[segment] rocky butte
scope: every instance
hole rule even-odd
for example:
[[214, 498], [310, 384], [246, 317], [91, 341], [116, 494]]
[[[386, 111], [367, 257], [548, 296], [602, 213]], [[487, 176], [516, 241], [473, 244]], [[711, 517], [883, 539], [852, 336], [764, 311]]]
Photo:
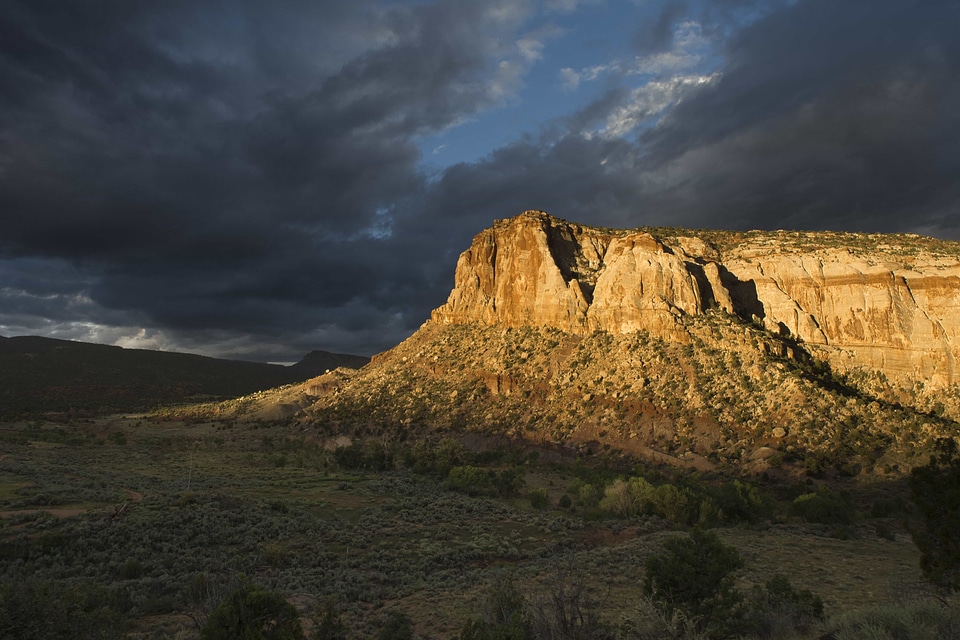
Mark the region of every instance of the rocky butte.
[[750, 470], [799, 467], [848, 473], [900, 473], [922, 458], [935, 438], [959, 433], [960, 391], [956, 362], [960, 345], [960, 244], [912, 235], [694, 231], [674, 229], [601, 230], [567, 222], [538, 211], [527, 211], [481, 232], [460, 256], [450, 297], [415, 334], [356, 373], [339, 372], [311, 384], [302, 421], [337, 432], [406, 434], [424, 430], [455, 430], [526, 439], [589, 451], [617, 451], [702, 467], [733, 465]]
[[861, 236], [838, 237], [848, 245], [802, 245], [803, 238], [816, 242], [817, 234], [747, 234], [742, 241], [715, 243], [694, 234], [661, 240], [649, 232], [600, 230], [569, 223], [538, 211], [528, 211], [480, 233], [458, 261], [454, 286], [447, 303], [433, 312], [431, 321], [443, 324], [475, 322], [513, 327], [543, 326], [581, 335], [598, 330], [621, 334], [642, 330], [682, 343], [690, 339], [683, 320], [715, 308], [733, 316], [761, 323], [767, 330], [808, 345], [840, 371], [861, 368], [877, 371], [902, 384], [922, 381], [938, 388], [958, 383], [957, 357], [960, 353], [960, 256], [924, 254], [882, 236], [870, 236], [872, 247], [857, 246]]

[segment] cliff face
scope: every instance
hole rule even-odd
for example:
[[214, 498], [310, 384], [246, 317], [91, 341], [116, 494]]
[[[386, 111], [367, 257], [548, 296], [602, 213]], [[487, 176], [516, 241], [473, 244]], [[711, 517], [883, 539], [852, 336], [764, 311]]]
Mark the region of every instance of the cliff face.
[[433, 312], [433, 321], [445, 324], [476, 322], [514, 327], [528, 326], [551, 327], [578, 334], [600, 329], [623, 333], [644, 329], [682, 340], [685, 335], [676, 321], [681, 314], [701, 314], [705, 305], [697, 278], [684, 261], [689, 258], [664, 246], [650, 234], [639, 233], [617, 236], [561, 221], [540, 212], [526, 212], [515, 218], [497, 223], [479, 234], [458, 261], [454, 288], [446, 304]]
[[797, 339], [842, 372], [859, 368], [881, 372], [892, 382], [907, 386], [919, 381], [937, 388], [960, 382], [957, 360], [960, 350], [960, 250], [933, 252], [899, 247], [894, 237], [825, 234], [743, 233], [733, 241], [713, 231], [658, 237], [642, 231], [598, 230], [562, 221], [541, 212], [526, 212], [480, 233], [459, 259], [454, 288], [446, 304], [433, 312], [432, 321], [439, 324], [479, 323], [509, 327], [548, 327], [583, 336], [597, 329], [621, 335], [643, 329], [655, 336], [678, 342], [689, 341], [688, 320], [714, 309], [760, 323], [781, 336]]

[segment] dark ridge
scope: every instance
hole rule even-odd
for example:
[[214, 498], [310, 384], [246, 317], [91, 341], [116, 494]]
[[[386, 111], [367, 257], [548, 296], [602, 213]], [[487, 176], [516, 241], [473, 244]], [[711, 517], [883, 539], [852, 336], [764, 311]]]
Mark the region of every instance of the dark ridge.
[[0, 419], [56, 414], [87, 416], [149, 409], [157, 405], [177, 403], [189, 400], [230, 398], [309, 379], [339, 366], [358, 367], [366, 363], [368, 358], [323, 352], [311, 352], [298, 365], [290, 366], [212, 358], [198, 355], [132, 349], [33, 336], [0, 339]]
[[316, 350], [309, 353], [300, 361], [290, 367], [290, 369], [309, 378], [321, 375], [327, 371], [342, 367], [358, 369], [370, 362], [370, 358], [361, 356], [328, 352], [321, 350]]

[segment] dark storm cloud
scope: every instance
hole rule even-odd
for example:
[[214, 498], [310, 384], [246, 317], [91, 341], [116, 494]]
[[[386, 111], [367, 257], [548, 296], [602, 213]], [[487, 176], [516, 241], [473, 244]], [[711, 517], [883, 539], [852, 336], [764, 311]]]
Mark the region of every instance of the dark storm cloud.
[[719, 82], [680, 104], [658, 128], [645, 135], [643, 171], [663, 185], [649, 194], [657, 207], [680, 217], [683, 222], [711, 226], [817, 228], [881, 231], [918, 230], [957, 236], [959, 199], [955, 177], [960, 167], [960, 157], [951, 141], [960, 138], [960, 42], [953, 35], [960, 18], [957, 2], [877, 2], [868, 4], [814, 0], [797, 4], [752, 25], [729, 43], [726, 53], [728, 63]]
[[651, 10], [652, 20], [633, 28], [641, 55], [669, 52], [681, 21], [700, 21], [706, 36], [725, 40], [716, 78], [678, 92], [660, 120], [620, 138], [602, 128], [637, 99], [628, 76], [594, 103], [498, 150], [478, 162], [453, 165], [428, 178], [420, 171], [419, 141], [502, 103], [522, 83], [523, 63], [512, 48], [530, 10], [525, 0], [458, 1], [384, 6], [374, 2], [58, 2], [4, 2], [0, 23], [0, 325], [77, 338], [95, 324], [100, 340], [286, 361], [316, 347], [371, 354], [407, 336], [447, 295], [457, 254], [490, 222], [533, 207], [586, 223], [615, 225], [672, 224], [692, 226], [920, 231], [959, 238], [960, 43], [953, 32], [960, 19], [956, 2], [806, 0], [782, 5], [745, 1], [665, 3]]
[[[319, 2], [214, 4], [186, 2], [7, 3], [0, 17], [0, 206], [5, 216], [0, 256], [64, 260], [85, 277], [83, 291], [92, 314], [119, 325], [115, 310], [128, 310], [128, 324], [147, 322], [183, 337], [210, 326], [257, 337], [304, 335], [317, 325], [342, 325], [368, 342], [349, 346], [367, 352], [387, 346], [423, 319], [407, 317], [410, 305], [436, 296], [423, 294], [429, 274], [409, 266], [432, 239], [420, 236], [414, 248], [390, 239], [400, 210], [424, 189], [414, 137], [443, 129], [500, 101], [510, 77], [499, 78], [496, 62], [524, 10], [521, 2], [458, 2], [385, 8], [369, 3]], [[370, 336], [373, 325], [392, 326], [383, 316], [405, 318], [386, 335]], [[291, 353], [316, 346], [289, 339]], [[10, 306], [2, 324], [14, 325]], [[41, 299], [17, 294], [21, 304]]]
[[435, 194], [447, 208], [461, 191], [471, 190], [475, 201], [515, 211], [521, 201], [577, 220], [627, 226], [650, 224], [722, 228], [779, 228], [878, 231], [913, 231], [960, 238], [960, 158], [955, 141], [960, 139], [960, 42], [954, 35], [960, 12], [957, 2], [883, 1], [868, 4], [812, 0], [796, 3], [751, 24], [726, 43], [720, 77], [690, 91], [656, 125], [641, 132], [629, 148], [583, 129], [626, 106], [631, 98], [626, 92], [612, 92], [563, 123], [567, 131], [505, 148], [482, 163], [448, 169]]

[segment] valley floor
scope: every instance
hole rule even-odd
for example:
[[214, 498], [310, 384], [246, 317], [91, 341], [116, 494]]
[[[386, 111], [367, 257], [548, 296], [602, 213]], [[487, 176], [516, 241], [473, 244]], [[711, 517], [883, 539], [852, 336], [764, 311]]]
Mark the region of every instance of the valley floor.
[[[58, 424], [36, 421], [0, 425], [0, 579], [5, 587], [31, 585], [38, 593], [63, 594], [76, 587], [99, 596], [98, 606], [132, 638], [191, 638], [228, 589], [246, 578], [294, 603], [308, 630], [322, 602], [335, 602], [350, 637], [376, 637], [388, 612], [401, 612], [412, 620], [417, 638], [452, 638], [481, 609], [492, 585], [506, 573], [532, 598], [546, 598], [560, 581], [582, 577], [604, 620], [614, 626], [642, 615], [644, 563], [677, 528], [655, 515], [616, 519], [583, 498], [583, 485], [616, 472], [588, 465], [540, 462], [526, 450], [510, 449], [483, 457], [483, 468], [494, 473], [514, 468], [524, 484], [503, 497], [473, 496], [451, 489], [442, 474], [414, 473], [416, 447], [384, 442], [384, 470], [337, 455], [323, 438], [290, 425], [207, 421], [182, 422], [137, 415]], [[877, 495], [902, 496], [902, 485], [848, 486], [860, 511], [844, 526], [805, 522], [780, 510], [763, 522], [718, 527], [719, 538], [738, 549], [745, 563], [737, 582], [744, 593], [779, 573], [823, 598], [829, 620], [864, 607], [929, 598], [918, 567], [919, 554], [904, 525], [907, 512], [869, 513]], [[535, 509], [532, 494], [547, 495]], [[53, 604], [45, 615], [61, 615]]]

